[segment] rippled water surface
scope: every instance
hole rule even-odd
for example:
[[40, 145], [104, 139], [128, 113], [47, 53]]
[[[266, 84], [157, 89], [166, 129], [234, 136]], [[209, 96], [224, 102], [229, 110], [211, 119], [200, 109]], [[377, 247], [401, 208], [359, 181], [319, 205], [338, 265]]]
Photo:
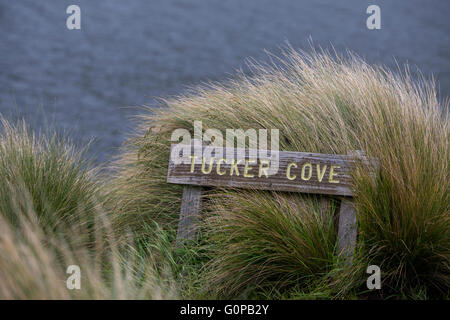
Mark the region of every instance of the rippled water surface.
[[[166, 96], [182, 92], [185, 87], [209, 80], [219, 80], [227, 77], [239, 68], [244, 68], [246, 58], [267, 59], [264, 49], [275, 53], [288, 41], [293, 47], [307, 49], [309, 37], [317, 45], [327, 48], [333, 45], [339, 53], [349, 48], [372, 63], [378, 63], [393, 67], [406, 62], [421, 69], [426, 76], [434, 75], [439, 82], [441, 99], [450, 95], [450, 0], [369, 1], [360, 0], [340, 1], [313, 0], [308, 1], [230, 0], [101, 0], [96, 1], [0, 0], [0, 112], [10, 119], [25, 117], [36, 129], [49, 122], [61, 129], [68, 130], [81, 144], [95, 137], [94, 153], [102, 160], [114, 153], [133, 127], [130, 117], [139, 112], [138, 106], [155, 104], [155, 97]], [[371, 31], [366, 28], [366, 9], [369, 4], [377, 4], [381, 6], [382, 30]], [[68, 31], [65, 23], [67, 6], [77, 3], [81, 8], [82, 30]]]

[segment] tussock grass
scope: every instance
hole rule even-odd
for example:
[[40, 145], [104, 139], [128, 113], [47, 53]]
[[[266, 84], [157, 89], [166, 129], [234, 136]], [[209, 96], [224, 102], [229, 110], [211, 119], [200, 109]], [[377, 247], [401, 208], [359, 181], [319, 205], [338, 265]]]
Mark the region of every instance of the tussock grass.
[[[150, 255], [142, 258], [131, 243], [127, 246], [116, 246], [116, 240], [110, 237], [110, 233], [108, 220], [104, 219], [97, 221], [96, 244], [94, 252], [91, 247], [77, 245], [79, 241], [76, 234], [62, 238], [61, 235], [43, 230], [34, 212], [20, 213], [19, 228], [10, 224], [4, 217], [0, 215], [0, 283], [0, 299], [158, 299], [174, 299], [178, 297], [177, 285], [171, 275], [169, 265], [163, 266], [161, 262]], [[76, 265], [80, 267], [81, 279], [81, 289], [68, 290], [66, 282], [70, 275], [65, 272], [70, 265]]]
[[[380, 159], [380, 173], [375, 182], [362, 174], [356, 177], [357, 206], [359, 213], [359, 259], [350, 274], [352, 279], [358, 274], [360, 278], [345, 285], [335, 278], [329, 282], [342, 285], [330, 296], [342, 296], [364, 283], [364, 269], [371, 264], [379, 264], [383, 274], [383, 296], [414, 296], [414, 292], [425, 292], [430, 297], [446, 295], [450, 287], [449, 170], [449, 152], [448, 102], [437, 101], [434, 82], [420, 78], [412, 81], [408, 68], [396, 74], [381, 67], [371, 66], [355, 56], [335, 57], [325, 52], [299, 53], [289, 48], [281, 59], [274, 57], [275, 63], [268, 65], [252, 64], [252, 75], [239, 74], [224, 84], [211, 83], [193, 89], [187, 94], [162, 101], [162, 108], [150, 111], [140, 117], [136, 135], [129, 141], [116, 165], [115, 177], [111, 183], [112, 195], [109, 204], [115, 215], [114, 226], [118, 230], [131, 227], [139, 236], [150, 236], [140, 226], [147, 221], [156, 221], [167, 226], [177, 224], [182, 187], [165, 183], [171, 134], [174, 129], [183, 128], [193, 131], [193, 121], [202, 120], [204, 129], [215, 128], [225, 132], [226, 128], [280, 129], [280, 150], [343, 154], [356, 150], [364, 150], [367, 155]], [[232, 191], [210, 190], [211, 201], [205, 201], [204, 214], [211, 217], [203, 227], [217, 246], [212, 249], [209, 280], [220, 284], [219, 289], [233, 295], [255, 288], [266, 281], [280, 289], [312, 275], [326, 272], [339, 277], [339, 263], [331, 264], [333, 234], [328, 224], [317, 218], [317, 211], [309, 205], [281, 206], [291, 195], [280, 193], [273, 198], [262, 192], [246, 197]]]
[[210, 261], [206, 275], [208, 289], [221, 296], [238, 296], [253, 288], [261, 290], [279, 290], [309, 283], [325, 275], [333, 264], [336, 235], [330, 210], [321, 211], [317, 199], [311, 199], [293, 194], [281, 196], [275, 193], [251, 191], [233, 193], [225, 190], [224, 194], [215, 195], [213, 199], [213, 213], [206, 220], [208, 246], [214, 259]]
[[[18, 212], [34, 211], [42, 228], [52, 230], [68, 228], [72, 225], [89, 222], [86, 218], [93, 218], [97, 202], [96, 198], [100, 196], [98, 189], [99, 183], [93, 179], [96, 173], [88, 167], [89, 163], [85, 159], [83, 150], [79, 151], [66, 139], [55, 134], [48, 136], [44, 134], [39, 135], [29, 131], [23, 121], [17, 125], [12, 125], [6, 120], [1, 118], [2, 129], [0, 135], [0, 211], [13, 225], [18, 223], [20, 219]], [[85, 221], [80, 220], [83, 213]]]
[[[174, 298], [178, 296], [177, 287], [171, 276], [171, 266], [151, 253], [142, 256], [131, 237], [126, 243], [119, 243], [111, 227], [108, 214], [103, 208], [104, 193], [94, 170], [88, 169], [82, 153], [77, 151], [67, 140], [59, 138], [55, 135], [39, 137], [28, 131], [24, 123], [15, 126], [2, 119], [3, 126], [0, 139], [0, 299], [149, 299]], [[66, 272], [68, 265], [78, 265], [81, 270], [81, 290], [69, 290], [66, 286], [66, 281], [69, 276]]]

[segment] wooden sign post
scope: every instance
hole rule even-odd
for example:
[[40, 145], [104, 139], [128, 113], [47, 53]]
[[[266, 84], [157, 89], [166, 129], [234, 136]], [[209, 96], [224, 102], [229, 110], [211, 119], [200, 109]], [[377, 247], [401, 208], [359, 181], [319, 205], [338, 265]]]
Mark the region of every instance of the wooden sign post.
[[308, 193], [321, 194], [342, 197], [339, 214], [338, 233], [338, 244], [339, 254], [351, 263], [352, 257], [356, 243], [357, 232], [356, 225], [356, 211], [353, 205], [352, 173], [358, 163], [363, 163], [373, 174], [377, 168], [376, 161], [369, 159], [360, 153], [353, 152], [347, 155], [335, 155], [301, 152], [273, 151], [218, 147], [197, 145], [192, 142], [190, 151], [182, 155], [179, 145], [172, 145], [168, 171], [167, 182], [185, 185], [183, 192], [177, 238], [177, 242], [194, 239], [196, 232], [196, 221], [201, 211], [202, 186], [209, 186], [252, 189]]

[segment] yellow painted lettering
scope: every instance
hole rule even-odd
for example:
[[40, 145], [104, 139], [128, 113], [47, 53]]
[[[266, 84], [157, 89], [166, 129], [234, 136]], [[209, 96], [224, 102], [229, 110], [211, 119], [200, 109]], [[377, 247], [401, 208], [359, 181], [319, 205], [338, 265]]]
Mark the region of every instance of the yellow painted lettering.
[[217, 161], [216, 170], [218, 175], [223, 175], [227, 172], [225, 171], [221, 171], [220, 169], [221, 163], [225, 162], [226, 164], [226, 159], [222, 159], [224, 158], [220, 159]]
[[268, 169], [270, 165], [270, 161], [268, 160], [260, 160], [260, 163], [258, 176], [261, 177], [264, 172], [264, 174], [268, 179], [268, 174], [267, 169]]
[[332, 183], [339, 183], [339, 180], [335, 180], [334, 177], [339, 173], [334, 172], [335, 169], [339, 169], [341, 167], [339, 166], [331, 166], [330, 169], [329, 178], [329, 182]]
[[193, 173], [194, 171], [195, 159], [198, 157], [196, 156], [191, 155], [189, 156], [192, 160], [191, 163], [190, 172]]
[[206, 159], [204, 156], [202, 159], [202, 167], [201, 169], [203, 174], [207, 174], [211, 173], [213, 165], [214, 157], [212, 157], [210, 158], [209, 167], [206, 171], [206, 167], [205, 169], [206, 165]]
[[[302, 168], [301, 175], [302, 180], [303, 180], [307, 181], [311, 179], [312, 175], [312, 167], [311, 163], [305, 163]], [[306, 175], [306, 168], [308, 168], [308, 175]]]
[[287, 178], [290, 180], [294, 180], [296, 177], [296, 175], [291, 175], [290, 173], [291, 167], [297, 168], [297, 167], [296, 163], [292, 162], [293, 163], [289, 163], [287, 167], [286, 174]]
[[324, 165], [323, 170], [324, 171], [321, 171], [320, 164], [317, 164], [317, 177], [319, 182], [322, 182], [324, 176], [327, 168], [327, 165]]
[[238, 165], [241, 161], [241, 160], [236, 161], [235, 159], [232, 159], [232, 161], [230, 169], [230, 176], [232, 176], [234, 171], [235, 171], [237, 176], [239, 176]]
[[247, 159], [245, 162], [244, 173], [244, 177], [250, 178], [254, 177], [254, 175], [249, 173], [252, 169], [249, 165], [249, 164], [256, 163], [256, 160], [251, 160]]

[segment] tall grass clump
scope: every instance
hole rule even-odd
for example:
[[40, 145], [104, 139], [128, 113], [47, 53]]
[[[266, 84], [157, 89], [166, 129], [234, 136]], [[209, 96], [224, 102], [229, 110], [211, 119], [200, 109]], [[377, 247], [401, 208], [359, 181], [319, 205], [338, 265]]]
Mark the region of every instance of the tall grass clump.
[[299, 286], [311, 286], [327, 274], [334, 262], [335, 232], [330, 208], [321, 208], [318, 199], [311, 199], [293, 194], [281, 196], [275, 193], [266, 193], [251, 191], [243, 192], [226, 192], [220, 195], [215, 195], [212, 199], [213, 213], [205, 219], [207, 246], [214, 259], [210, 261], [205, 277], [205, 290], [221, 297], [248, 297], [254, 291], [267, 291], [270, 298], [272, 290], [278, 291]]
[[65, 229], [80, 223], [93, 224], [85, 218], [93, 218], [100, 195], [99, 190], [99, 183], [94, 180], [95, 171], [90, 169], [82, 151], [78, 151], [68, 140], [55, 134], [48, 135], [31, 133], [23, 121], [14, 126], [2, 117], [1, 122], [2, 126], [0, 133], [0, 213], [13, 225], [19, 222], [18, 212], [25, 211], [31, 211], [35, 212], [40, 225], [45, 229], [54, 230], [61, 228]]
[[[95, 224], [95, 237], [94, 246], [79, 245], [79, 234], [72, 233], [61, 236], [60, 232], [55, 232], [44, 229], [40, 223], [36, 212], [30, 211], [21, 211], [16, 213], [18, 221], [13, 225], [4, 216], [0, 215], [0, 291], [0, 299], [160, 299], [173, 299], [178, 297], [177, 286], [171, 275], [170, 264], [166, 264], [159, 258], [154, 257], [151, 252], [144, 256], [138, 252], [133, 242], [125, 245], [117, 245], [117, 240], [112, 236], [107, 215], [98, 214]], [[69, 280], [68, 266], [78, 266], [80, 271], [80, 288], [70, 289], [66, 283], [74, 280]], [[79, 225], [80, 231], [84, 228]]]
[[290, 287], [328, 272], [335, 277], [329, 281], [337, 286], [330, 296], [341, 296], [364, 290], [367, 265], [378, 264], [383, 272], [381, 296], [417, 297], [418, 291], [428, 297], [440, 297], [448, 295], [450, 285], [449, 172], [449, 151], [448, 101], [438, 102], [434, 82], [419, 77], [413, 80], [408, 69], [394, 73], [382, 67], [372, 66], [350, 54], [345, 57], [333, 56], [325, 52], [299, 53], [289, 48], [280, 59], [269, 65], [251, 64], [251, 75], [240, 74], [223, 84], [212, 83], [195, 88], [183, 95], [163, 100], [162, 107], [141, 116], [137, 133], [129, 141], [116, 165], [115, 176], [111, 183], [114, 196], [109, 205], [114, 210], [114, 228], [130, 227], [143, 237], [149, 234], [139, 226], [143, 221], [154, 221], [173, 226], [178, 218], [182, 187], [166, 183], [170, 138], [173, 129], [184, 128], [193, 132], [193, 121], [202, 120], [204, 130], [215, 128], [225, 133], [225, 129], [280, 129], [280, 150], [343, 154], [356, 150], [364, 150], [368, 156], [378, 158], [381, 170], [375, 180], [363, 173], [355, 176], [356, 205], [358, 210], [359, 236], [358, 258], [353, 267], [354, 275], [360, 274], [351, 284], [338, 281], [340, 267], [331, 244], [334, 235], [327, 220], [319, 219], [316, 208], [307, 201], [296, 201], [294, 206], [289, 199], [301, 196], [282, 193], [269, 194], [258, 190], [251, 195], [230, 190], [210, 190], [205, 199], [203, 228], [206, 244], [217, 243], [211, 250], [210, 262], [205, 266], [206, 282], [214, 283], [225, 294], [238, 295], [247, 289], [255, 294], [266, 280], [276, 290]]
[[[130, 236], [127, 242], [119, 242], [111, 227], [109, 213], [103, 208], [105, 195], [96, 169], [91, 169], [83, 156], [69, 141], [54, 134], [39, 136], [29, 131], [23, 122], [14, 126], [3, 118], [0, 139], [0, 299], [156, 299], [177, 297], [177, 287], [171, 276], [171, 265], [148, 248], [139, 249]], [[71, 290], [65, 285], [69, 275], [66, 271], [70, 265], [80, 266], [81, 288]]]

